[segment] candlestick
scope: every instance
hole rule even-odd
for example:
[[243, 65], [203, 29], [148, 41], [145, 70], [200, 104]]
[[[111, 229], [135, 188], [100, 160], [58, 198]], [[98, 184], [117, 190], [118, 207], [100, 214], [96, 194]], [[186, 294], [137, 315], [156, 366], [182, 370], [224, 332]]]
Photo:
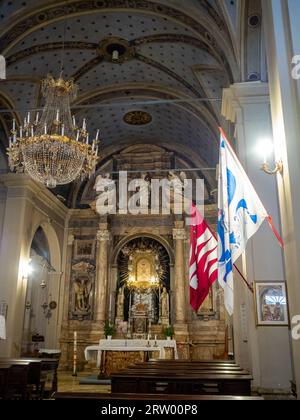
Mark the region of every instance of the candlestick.
[[71, 376], [77, 376], [77, 331], [74, 331], [74, 341], [73, 358], [73, 375]]

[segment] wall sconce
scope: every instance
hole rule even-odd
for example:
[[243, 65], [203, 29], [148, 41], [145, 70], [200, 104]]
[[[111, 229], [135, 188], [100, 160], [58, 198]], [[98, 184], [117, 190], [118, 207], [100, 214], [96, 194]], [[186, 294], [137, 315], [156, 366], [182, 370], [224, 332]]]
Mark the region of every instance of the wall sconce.
[[31, 259], [27, 260], [29, 261], [23, 261], [21, 264], [20, 269], [22, 276], [23, 279], [27, 279], [30, 274], [32, 274], [33, 270], [33, 268], [31, 264]]
[[275, 167], [272, 171], [270, 168], [268, 163], [266, 162], [262, 165], [262, 169], [265, 173], [270, 175], [274, 175], [278, 173], [282, 173], [283, 171], [283, 164], [282, 160], [279, 160], [279, 161], [275, 163]]
[[274, 175], [283, 172], [283, 161], [281, 160], [275, 162], [275, 166], [272, 170], [268, 162], [268, 158], [272, 155], [274, 151], [274, 147], [272, 141], [268, 139], [264, 139], [259, 142], [259, 145], [258, 150], [260, 155], [263, 154], [264, 160], [264, 161], [261, 168], [266, 174], [270, 175]]

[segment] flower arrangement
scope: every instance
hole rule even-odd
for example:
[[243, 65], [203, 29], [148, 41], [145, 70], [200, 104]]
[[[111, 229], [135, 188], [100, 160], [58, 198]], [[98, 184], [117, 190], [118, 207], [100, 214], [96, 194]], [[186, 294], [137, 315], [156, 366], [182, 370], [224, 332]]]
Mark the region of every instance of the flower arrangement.
[[108, 337], [112, 337], [115, 333], [116, 332], [116, 328], [114, 324], [109, 324], [111, 323], [107, 320], [106, 319], [104, 326], [104, 334], [106, 338]]
[[164, 333], [165, 337], [170, 337], [171, 339], [174, 335], [174, 330], [172, 326], [167, 326], [169, 327], [165, 328]]

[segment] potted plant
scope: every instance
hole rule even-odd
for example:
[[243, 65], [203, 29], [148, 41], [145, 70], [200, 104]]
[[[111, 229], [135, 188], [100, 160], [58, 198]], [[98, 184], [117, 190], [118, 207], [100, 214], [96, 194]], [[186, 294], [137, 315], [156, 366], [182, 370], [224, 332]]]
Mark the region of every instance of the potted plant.
[[116, 326], [112, 324], [111, 325], [109, 321], [105, 321], [104, 328], [104, 334], [107, 340], [108, 339], [112, 339], [112, 337], [114, 334], [116, 330], [115, 327]]
[[174, 330], [172, 326], [168, 326], [167, 329], [166, 327], [164, 333], [166, 338], [168, 339], [166, 340], [171, 340], [173, 338], [174, 334]]

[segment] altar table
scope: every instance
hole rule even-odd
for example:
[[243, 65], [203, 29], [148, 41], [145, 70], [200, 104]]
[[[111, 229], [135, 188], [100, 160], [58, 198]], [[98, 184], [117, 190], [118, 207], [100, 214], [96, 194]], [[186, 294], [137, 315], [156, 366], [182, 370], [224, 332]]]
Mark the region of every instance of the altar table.
[[85, 349], [85, 359], [88, 361], [97, 360], [97, 367], [101, 368], [102, 358], [102, 353], [111, 352], [122, 352], [126, 353], [131, 352], [149, 354], [149, 352], [159, 352], [159, 359], [166, 359], [166, 349], [172, 348], [174, 352], [174, 358], [178, 359], [177, 345], [175, 340], [117, 340], [100, 340], [99, 345], [97, 346], [90, 346]]

